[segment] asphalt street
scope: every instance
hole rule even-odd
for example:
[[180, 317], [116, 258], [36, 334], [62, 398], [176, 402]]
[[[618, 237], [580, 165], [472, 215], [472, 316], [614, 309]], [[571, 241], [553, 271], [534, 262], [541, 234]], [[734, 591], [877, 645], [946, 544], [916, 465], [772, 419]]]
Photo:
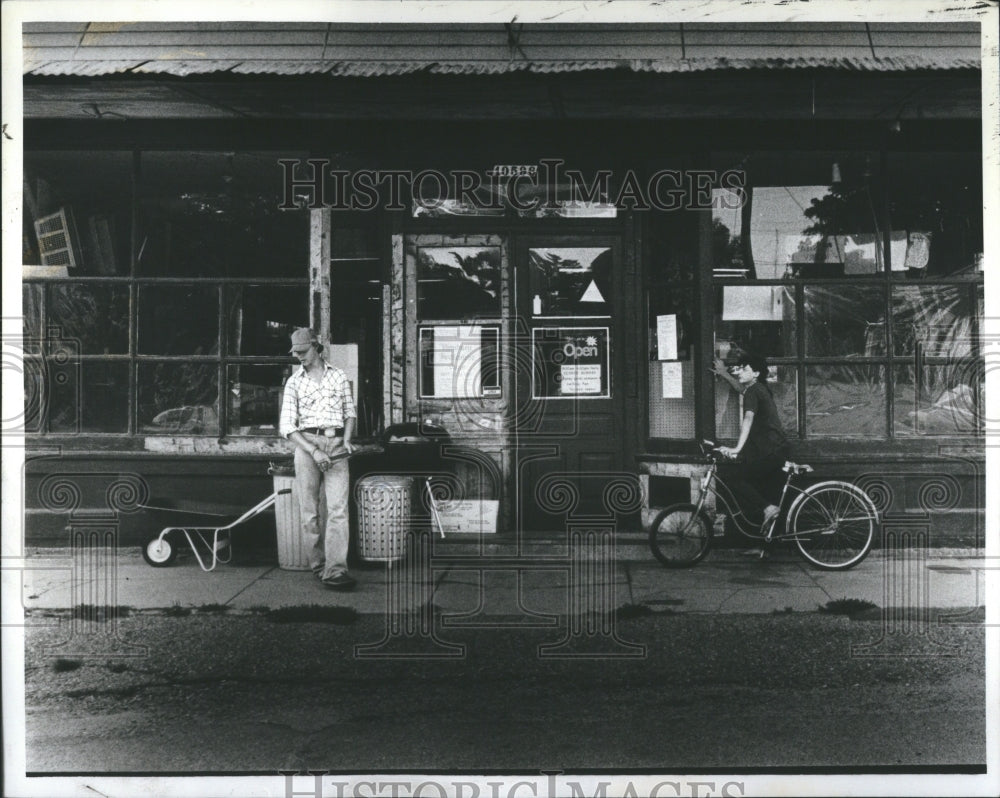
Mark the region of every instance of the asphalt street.
[[[975, 769], [985, 763], [983, 616], [930, 630], [916, 626], [887, 630], [883, 622], [817, 612], [700, 616], [671, 613], [624, 613], [582, 625], [566, 619], [552, 628], [441, 629], [437, 618], [428, 637], [415, 617], [396, 626], [381, 616], [326, 615], [327, 622], [307, 622], [271, 611], [236, 613], [217, 608], [207, 612], [135, 613], [114, 622], [87, 621], [87, 635], [73, 635], [73, 657], [64, 646], [72, 618], [55, 613], [33, 617], [26, 636], [26, 736], [29, 773], [268, 773], [303, 768], [352, 773], [500, 769], [535, 772], [547, 769], [763, 770], [885, 767], [916, 771], [930, 767]], [[113, 627], [118, 654], [110, 655], [105, 631]]]

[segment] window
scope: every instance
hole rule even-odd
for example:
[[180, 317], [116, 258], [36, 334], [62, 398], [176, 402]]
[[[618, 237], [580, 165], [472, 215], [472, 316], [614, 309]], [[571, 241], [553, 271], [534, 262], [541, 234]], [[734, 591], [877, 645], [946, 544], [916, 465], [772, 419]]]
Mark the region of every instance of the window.
[[38, 356], [26, 366], [25, 389], [31, 432], [166, 435], [276, 434], [277, 400], [289, 363], [287, 342], [290, 329], [308, 323], [308, 211], [278, 211], [284, 180], [276, 152], [28, 152], [25, 157], [25, 279], [23, 297], [27, 354]]
[[609, 317], [612, 302], [611, 283], [613, 268], [612, 252], [610, 248], [577, 247], [529, 248], [529, 278], [530, 292], [533, 298], [532, 315], [536, 317], [568, 316], [573, 317]]
[[419, 328], [420, 362], [420, 398], [443, 398], [441, 399], [497, 397], [501, 391], [499, 357], [500, 326], [459, 325], [455, 326], [438, 325]]
[[[716, 296], [715, 355], [730, 363], [744, 350], [764, 356], [777, 367], [771, 380], [786, 427], [808, 438], [879, 438], [976, 433], [981, 431], [982, 382], [977, 334], [982, 312], [977, 300], [982, 278], [981, 168], [976, 155], [943, 153], [794, 152], [719, 155], [717, 170], [743, 169], [745, 188], [715, 190], [711, 223], [711, 256]], [[716, 431], [721, 438], [738, 434], [739, 415], [724, 383], [716, 381]]]
[[697, 285], [695, 281], [698, 262], [697, 215], [684, 212], [651, 212], [643, 215], [648, 220], [645, 239], [646, 287], [648, 410], [649, 434], [651, 438], [692, 438], [696, 436], [695, 411], [694, 365], [697, 361], [695, 345], [699, 320]]
[[419, 318], [423, 320], [454, 319], [468, 319], [482, 317], [497, 317], [500, 312], [500, 272], [501, 252], [499, 247], [440, 246], [419, 248], [417, 263], [417, 297]]
[[891, 153], [888, 158], [890, 229], [892, 233], [892, 268], [894, 276], [907, 279], [932, 279], [936, 278], [979, 279], [983, 268], [982, 182], [982, 158], [968, 153]]

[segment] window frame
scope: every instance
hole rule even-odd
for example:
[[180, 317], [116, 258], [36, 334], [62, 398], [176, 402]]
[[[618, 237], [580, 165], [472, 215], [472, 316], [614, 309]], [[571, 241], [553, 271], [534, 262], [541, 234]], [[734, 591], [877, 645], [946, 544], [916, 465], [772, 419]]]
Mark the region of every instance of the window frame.
[[[160, 152], [138, 147], [129, 151], [131, 156], [129, 199], [131, 214], [131, 243], [127, 274], [107, 275], [54, 276], [25, 274], [22, 278], [22, 287], [40, 291], [38, 310], [39, 339], [37, 352], [25, 352], [25, 361], [45, 363], [53, 359], [58, 338], [53, 337], [49, 321], [51, 288], [62, 285], [123, 285], [128, 287], [128, 346], [126, 352], [110, 354], [76, 353], [80, 363], [128, 364], [127, 418], [124, 431], [81, 430], [79, 415], [76, 431], [52, 430], [52, 414], [49, 400], [52, 389], [43, 378], [39, 383], [38, 406], [40, 410], [37, 428], [23, 430], [26, 436], [44, 438], [69, 436], [76, 440], [87, 438], [99, 441], [129, 440], [171, 435], [194, 436], [188, 432], [165, 430], [161, 432], [142, 432], [139, 416], [139, 373], [141, 367], [163, 363], [205, 363], [214, 365], [218, 389], [215, 404], [218, 420], [218, 430], [212, 433], [199, 433], [196, 437], [246, 440], [277, 437], [277, 418], [273, 435], [230, 435], [229, 430], [228, 374], [230, 366], [256, 365], [267, 366], [293, 366], [293, 360], [287, 355], [237, 355], [229, 353], [229, 331], [227, 299], [233, 287], [264, 286], [301, 289], [307, 313], [310, 299], [310, 283], [306, 267], [301, 277], [217, 276], [206, 277], [143, 275], [137, 269], [137, 226], [142, 198], [139, 185], [143, 152]], [[197, 355], [140, 354], [138, 347], [139, 315], [139, 291], [144, 286], [208, 286], [216, 289], [216, 327], [217, 353]], [[197, 151], [228, 153], [230, 148], [205, 148]], [[35, 150], [24, 153], [27, 159], [33, 154], [42, 155], [50, 150]], [[246, 148], [244, 152], [263, 152], [261, 148]], [[309, 236], [309, 225], [305, 222], [303, 234]]]
[[[896, 354], [894, 337], [893, 292], [900, 287], [945, 288], [965, 289], [972, 312], [970, 322], [970, 361], [982, 360], [983, 350], [980, 331], [982, 326], [980, 297], [984, 288], [984, 274], [953, 274], [917, 279], [907, 276], [906, 272], [892, 269], [892, 236], [888, 226], [891, 186], [889, 182], [888, 163], [890, 155], [898, 157], [910, 154], [882, 148], [878, 150], [882, 189], [876, 217], [882, 233], [883, 269], [873, 274], [831, 277], [789, 277], [759, 280], [728, 276], [716, 277], [711, 232], [713, 215], [709, 209], [702, 213], [702, 236], [701, 271], [705, 286], [701, 306], [714, 306], [714, 290], [730, 285], [751, 286], [781, 285], [793, 292], [796, 332], [794, 356], [768, 357], [769, 364], [795, 369], [797, 385], [798, 440], [817, 442], [856, 441], [865, 434], [836, 436], [811, 434], [808, 426], [806, 373], [808, 369], [819, 365], [842, 366], [872, 366], [883, 368], [885, 397], [884, 426], [877, 440], [886, 443], [941, 440], [944, 435], [966, 440], [980, 438], [984, 432], [981, 390], [973, 390], [973, 400], [978, 422], [975, 430], [931, 433], [915, 431], [909, 434], [898, 434], [895, 415], [896, 381], [897, 369], [909, 366], [917, 369], [914, 380], [915, 406], [920, 402], [921, 366], [949, 366], [949, 358], [941, 356], [924, 358]], [[882, 310], [885, 321], [884, 353], [877, 356], [820, 356], [806, 354], [805, 290], [811, 286], [842, 286], [879, 288], [882, 292]], [[710, 429], [715, 437], [714, 390], [721, 389], [718, 385], [706, 392], [697, 406], [702, 415], [701, 428]], [[714, 312], [707, 339], [712, 341], [716, 332]], [[745, 189], [752, 190], [753, 184], [748, 181]], [[748, 247], [752, 244], [747, 240], [742, 244]]]

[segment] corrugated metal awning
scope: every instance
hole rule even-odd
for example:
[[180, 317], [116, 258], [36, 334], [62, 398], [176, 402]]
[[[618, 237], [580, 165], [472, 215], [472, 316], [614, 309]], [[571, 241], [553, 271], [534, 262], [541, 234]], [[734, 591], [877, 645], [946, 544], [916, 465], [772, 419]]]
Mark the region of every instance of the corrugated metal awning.
[[96, 76], [120, 73], [170, 75], [178, 77], [218, 73], [279, 75], [327, 74], [337, 77], [365, 77], [392, 76], [419, 73], [457, 75], [493, 75], [513, 73], [567, 73], [619, 69], [642, 73], [676, 73], [730, 70], [753, 70], [828, 69], [871, 72], [900, 72], [918, 70], [979, 69], [979, 60], [957, 57], [900, 56], [885, 58], [820, 57], [797, 58], [731, 58], [727, 57], [659, 60], [524, 62], [514, 63], [434, 62], [367, 62], [287, 61], [183, 60], [135, 62], [123, 61], [88, 62], [66, 61], [49, 62], [33, 67], [30, 74], [41, 76], [75, 75]]
[[567, 73], [618, 69], [641, 73], [674, 73], [737, 70], [787, 70], [820, 69], [874, 72], [977, 69], [980, 65], [979, 23], [824, 23], [547, 25], [334, 25], [326, 23], [203, 22], [199, 23], [26, 23], [24, 30], [24, 74], [35, 76], [97, 76], [127, 73], [184, 77], [220, 73], [286, 76], [304, 74], [358, 77], [395, 76], [418, 73], [461, 75], [497, 75], [511, 73]]

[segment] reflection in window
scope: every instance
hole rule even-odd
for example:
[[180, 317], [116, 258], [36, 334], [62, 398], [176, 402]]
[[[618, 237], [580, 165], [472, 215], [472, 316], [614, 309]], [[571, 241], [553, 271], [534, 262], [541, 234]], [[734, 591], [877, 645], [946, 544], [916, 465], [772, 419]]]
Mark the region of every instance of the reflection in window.
[[472, 247], [458, 246], [454, 247], [425, 247], [419, 249], [417, 263], [417, 284], [418, 316], [422, 319], [459, 319], [480, 316], [498, 316], [500, 311], [500, 248], [493, 246]]
[[612, 268], [612, 252], [610, 248], [558, 247], [529, 249], [530, 280], [529, 285], [533, 304], [532, 313], [536, 316], [610, 316]]
[[834, 356], [880, 356], [885, 354], [884, 291], [872, 286], [820, 286], [810, 285], [804, 289], [804, 311], [806, 355], [815, 357]]
[[504, 187], [488, 181], [468, 190], [459, 197], [457, 188], [454, 184], [449, 185], [435, 178], [426, 178], [412, 185], [411, 214], [413, 218], [476, 217], [502, 217], [506, 215]]
[[945, 276], [977, 278], [983, 269], [982, 162], [978, 155], [951, 153], [891, 153], [888, 162], [890, 215], [892, 235], [892, 272], [910, 278], [937, 277]]
[[923, 356], [957, 359], [970, 355], [975, 321], [973, 314], [975, 310], [968, 288], [941, 286], [928, 287], [907, 286], [894, 288], [892, 292], [893, 335], [895, 355], [905, 356], [914, 354], [919, 344]]
[[25, 154], [24, 187], [25, 222], [24, 263], [66, 266], [68, 276], [93, 275], [123, 275], [129, 273], [132, 208], [132, 154], [127, 152], [37, 152]]
[[177, 152], [143, 153], [140, 189], [140, 222], [137, 268], [139, 274], [173, 276], [281, 277], [301, 274], [308, 263], [308, 212], [304, 210], [280, 210], [284, 188], [284, 174], [274, 153]]
[[86, 432], [103, 433], [126, 433], [128, 425], [128, 364], [84, 361], [78, 364], [61, 364], [55, 357], [49, 361], [50, 378], [47, 384], [49, 392], [50, 431], [66, 433]]
[[715, 347], [714, 356], [731, 366], [745, 352], [770, 358], [794, 356], [796, 348], [796, 322], [794, 296], [789, 288], [782, 286], [750, 286], [739, 285], [716, 288]]
[[518, 207], [518, 215], [523, 218], [617, 218], [617, 207], [609, 198], [607, 187], [602, 191], [598, 190], [594, 192], [600, 196], [594, 199], [586, 199], [580, 186], [574, 183], [542, 184], [532, 181], [519, 181], [515, 186], [516, 205], [528, 207]]
[[289, 352], [289, 338], [293, 330], [298, 327], [308, 326], [308, 287], [289, 287], [249, 285], [244, 286], [234, 285], [228, 288], [228, 348], [231, 355], [284, 356]]
[[466, 398], [499, 397], [501, 393], [499, 353], [499, 326], [462, 325], [426, 327], [419, 329], [420, 355], [420, 397], [425, 398]]
[[49, 287], [49, 301], [47, 307], [47, 325], [51, 339], [53, 326], [59, 328], [59, 337], [63, 339], [74, 339], [81, 354], [123, 354], [128, 352], [129, 306], [129, 288], [125, 285], [101, 285], [57, 284]]
[[969, 434], [979, 432], [983, 397], [978, 371], [967, 361], [956, 364], [930, 366], [922, 364], [919, 370], [912, 366], [896, 367], [895, 372], [894, 413], [894, 432], [899, 436], [924, 435]]
[[140, 433], [157, 434], [217, 435], [219, 431], [217, 365], [205, 363], [141, 363], [138, 368], [138, 424]]
[[825, 365], [805, 367], [806, 393], [806, 432], [809, 437], [861, 437], [884, 438], [886, 434], [885, 401], [885, 370], [882, 366], [868, 365]]
[[178, 355], [209, 355], [218, 353], [218, 287], [210, 286], [144, 285], [139, 290], [138, 329], [138, 351], [143, 354]]
[[228, 435], [275, 434], [279, 414], [283, 385], [288, 367], [277, 365], [229, 365], [227, 375]]
[[712, 240], [713, 276], [720, 278], [741, 278], [749, 276], [749, 271], [744, 254], [743, 225], [743, 209], [746, 202], [746, 192], [727, 189], [712, 189]]
[[[874, 199], [879, 196], [876, 155], [862, 153], [796, 153], [776, 154], [756, 153], [749, 156], [721, 156], [726, 169], [738, 163], [745, 167], [749, 182], [744, 194], [721, 188], [714, 192], [712, 241], [714, 273], [718, 277], [746, 277], [752, 279], [811, 278], [874, 274], [884, 271], [883, 243]], [[749, 247], [744, 240], [749, 226]]]

